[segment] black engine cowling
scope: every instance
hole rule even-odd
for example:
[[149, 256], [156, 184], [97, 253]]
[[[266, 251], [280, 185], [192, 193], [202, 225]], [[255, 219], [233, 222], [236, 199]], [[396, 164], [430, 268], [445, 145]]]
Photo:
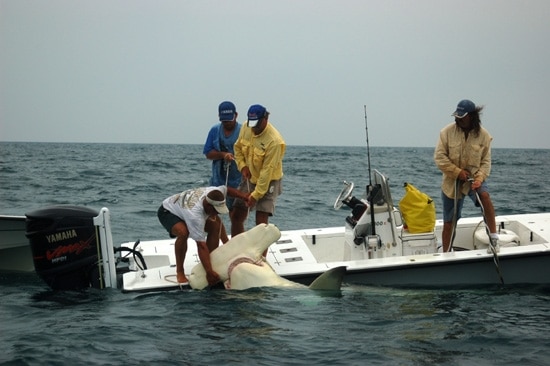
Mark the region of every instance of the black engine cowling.
[[36, 273], [54, 290], [65, 290], [80, 289], [90, 287], [100, 287], [101, 283], [98, 266], [98, 236], [92, 219], [98, 215], [98, 212], [90, 208], [74, 206], [52, 206], [26, 213], [26, 235], [30, 243]]

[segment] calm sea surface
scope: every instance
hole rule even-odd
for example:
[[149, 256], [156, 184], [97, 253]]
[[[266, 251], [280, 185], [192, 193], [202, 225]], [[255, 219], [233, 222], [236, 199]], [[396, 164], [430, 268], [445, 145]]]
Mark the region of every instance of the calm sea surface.
[[[0, 273], [0, 364], [13, 365], [193, 365], [204, 364], [311, 365], [550, 365], [550, 288], [488, 288], [431, 290], [344, 286], [340, 296], [322, 297], [308, 291], [272, 289], [241, 291], [180, 291], [146, 294], [123, 294], [116, 290], [53, 293], [33, 274]], [[156, 217], [156, 210], [165, 197], [188, 188], [207, 185], [211, 168], [198, 145], [9, 143], [0, 143], [0, 213], [18, 215], [53, 204], [68, 204], [111, 209], [114, 242], [168, 238]], [[360, 197], [368, 180], [367, 147], [341, 147], [289, 146], [285, 158], [283, 192], [272, 221], [283, 230], [343, 225], [347, 210], [335, 211], [332, 207], [345, 179], [356, 184], [355, 195]], [[492, 174], [489, 183], [497, 215], [549, 211], [550, 191], [550, 150], [494, 149]], [[432, 160], [433, 148], [404, 148], [370, 147], [371, 166], [389, 176], [395, 205], [404, 194], [403, 182], [411, 183], [434, 198], [440, 219], [440, 174]], [[466, 202], [463, 216], [480, 215], [471, 203]]]

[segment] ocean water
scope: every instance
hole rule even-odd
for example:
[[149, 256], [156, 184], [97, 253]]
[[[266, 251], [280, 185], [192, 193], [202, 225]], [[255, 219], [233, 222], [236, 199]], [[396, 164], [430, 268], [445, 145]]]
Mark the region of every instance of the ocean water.
[[[404, 289], [344, 285], [339, 296], [323, 296], [304, 290], [258, 289], [243, 291], [178, 291], [144, 294], [125, 294], [113, 289], [54, 293], [33, 274], [0, 273], [0, 365], [192, 365], [203, 364], [310, 365], [550, 365], [550, 343], [547, 338], [550, 327], [550, 287], [493, 287], [470, 289]], [[211, 168], [198, 145], [13, 143], [1, 142], [0, 147], [0, 213], [18, 215], [53, 204], [68, 204], [111, 209], [114, 242], [168, 238], [156, 217], [156, 210], [165, 197], [188, 188], [207, 185]], [[367, 147], [339, 147], [289, 146], [285, 158], [283, 192], [271, 221], [283, 230], [344, 225], [346, 209], [336, 211], [332, 207], [345, 179], [356, 184], [354, 195], [361, 196], [368, 181]], [[489, 183], [497, 215], [548, 211], [550, 192], [550, 150], [520, 149], [493, 149], [493, 173]], [[398, 203], [404, 193], [403, 182], [410, 182], [433, 198], [440, 219], [440, 174], [432, 160], [433, 148], [370, 147], [371, 166], [389, 176], [394, 202]], [[468, 201], [462, 214], [479, 216], [479, 211]]]

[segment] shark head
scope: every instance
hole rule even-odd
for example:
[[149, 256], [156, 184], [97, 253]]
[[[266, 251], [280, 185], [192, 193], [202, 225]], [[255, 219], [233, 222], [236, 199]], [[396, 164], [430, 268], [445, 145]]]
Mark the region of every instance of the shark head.
[[[236, 260], [244, 258], [249, 262], [256, 262], [261, 261], [263, 252], [268, 249], [270, 245], [277, 241], [282, 236], [280, 231], [274, 224], [259, 224], [251, 229], [236, 236], [231, 238], [228, 242], [214, 250], [210, 255], [213, 270], [219, 274], [220, 278], [224, 282], [229, 279], [229, 269]], [[200, 262], [192, 270], [188, 278], [190, 286], [195, 289], [205, 289], [208, 285], [206, 278], [206, 272]]]

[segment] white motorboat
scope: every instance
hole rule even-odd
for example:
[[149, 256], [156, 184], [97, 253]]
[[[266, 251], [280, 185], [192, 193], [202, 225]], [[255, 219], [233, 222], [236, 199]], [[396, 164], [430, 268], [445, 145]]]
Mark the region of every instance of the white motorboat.
[[[346, 183], [335, 204], [335, 208], [344, 204], [354, 207], [363, 205], [362, 211], [355, 209], [342, 217], [343, 226], [337, 227], [282, 231], [281, 238], [270, 246], [266, 259], [278, 275], [296, 282], [307, 284], [329, 269], [343, 266], [347, 268], [344, 284], [428, 287], [540, 284], [550, 284], [550, 213], [541, 213], [501, 216], [497, 217], [500, 251], [488, 251], [489, 240], [482, 217], [461, 219], [457, 224], [453, 252], [443, 253], [438, 251], [441, 235], [442, 222], [436, 220], [434, 230], [422, 233], [410, 233], [403, 224], [402, 215], [392, 200], [387, 178], [375, 169], [373, 186], [378, 187], [376, 200], [352, 197], [353, 183]], [[174, 245], [174, 239], [123, 243], [116, 247], [112, 241], [109, 210], [105, 207], [98, 213], [90, 209], [71, 206], [42, 209], [27, 215], [27, 235], [31, 243], [37, 273], [53, 288], [69, 288], [83, 286], [120, 288], [123, 292], [169, 290], [187, 286], [176, 283]], [[184, 265], [187, 274], [199, 262], [195, 243], [189, 239], [187, 256]]]

